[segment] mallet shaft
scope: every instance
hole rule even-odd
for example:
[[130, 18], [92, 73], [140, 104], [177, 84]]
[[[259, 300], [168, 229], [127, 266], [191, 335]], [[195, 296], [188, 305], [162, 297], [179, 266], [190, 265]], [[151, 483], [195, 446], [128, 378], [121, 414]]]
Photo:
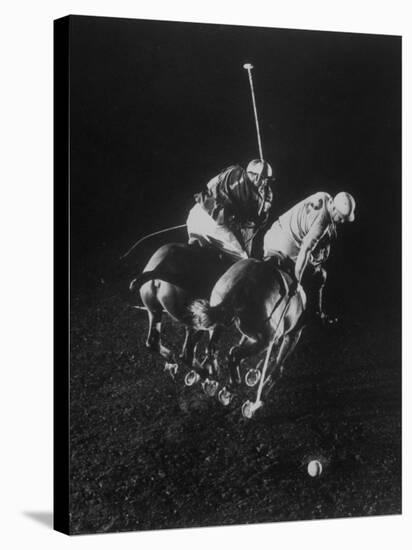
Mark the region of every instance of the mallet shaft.
[[256, 127], [258, 144], [260, 159], [263, 160], [263, 154], [261, 141], [259, 124], [256, 104], [254, 88], [252, 74], [253, 64], [247, 63], [242, 66], [247, 70], [248, 74], [251, 92], [253, 109]]

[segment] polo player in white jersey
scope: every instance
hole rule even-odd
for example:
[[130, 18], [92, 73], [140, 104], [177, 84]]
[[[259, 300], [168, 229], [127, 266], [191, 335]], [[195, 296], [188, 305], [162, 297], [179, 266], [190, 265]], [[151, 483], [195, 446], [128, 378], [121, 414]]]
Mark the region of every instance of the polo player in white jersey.
[[266, 234], [264, 240], [264, 256], [282, 256], [288, 259], [290, 265], [293, 265], [293, 274], [296, 282], [292, 286], [291, 293], [295, 292], [297, 287], [301, 282], [308, 264], [312, 266], [312, 270], [321, 280], [319, 291], [318, 310], [320, 317], [326, 320], [327, 316], [322, 312], [322, 293], [326, 278], [326, 271], [321, 267], [329, 255], [330, 243], [331, 239], [336, 235], [336, 225], [354, 221], [356, 204], [353, 196], [346, 192], [340, 192], [333, 199], [327, 192], [319, 192], [303, 200], [279, 217]]

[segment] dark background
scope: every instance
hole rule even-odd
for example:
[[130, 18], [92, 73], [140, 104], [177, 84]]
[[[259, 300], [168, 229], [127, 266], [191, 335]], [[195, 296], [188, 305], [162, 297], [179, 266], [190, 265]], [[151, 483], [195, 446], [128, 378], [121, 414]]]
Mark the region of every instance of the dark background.
[[[401, 40], [396, 37], [79, 17], [70, 17], [70, 198], [71, 202], [70, 409], [70, 533], [84, 533], [401, 513], [401, 201]], [[265, 158], [273, 164], [277, 178], [275, 204], [280, 213], [315, 191], [349, 191], [357, 200], [356, 222], [341, 227], [328, 264], [327, 309], [341, 318], [334, 328], [309, 323], [276, 388], [251, 422], [241, 418], [240, 405], [253, 395], [242, 389], [229, 408], [204, 395], [199, 387], [185, 388], [183, 367], [174, 383], [163, 371], [163, 360], [146, 350], [147, 315], [132, 308], [123, 292], [157, 247], [166, 242], [186, 239], [184, 230], [147, 240], [125, 262], [118, 259], [135, 241], [149, 232], [184, 223], [195, 194], [221, 169], [236, 162], [244, 165], [258, 154], [247, 73], [241, 65], [252, 61]], [[165, 318], [162, 338], [176, 352], [183, 341], [183, 328]], [[234, 329], [226, 331], [218, 361], [224, 367], [228, 349], [239, 339]], [[309, 478], [306, 467], [312, 457], [321, 460], [324, 470], [320, 478]]]
[[[195, 194], [220, 170], [235, 162], [244, 165], [258, 154], [247, 72], [241, 67], [245, 61], [254, 63], [254, 80], [265, 157], [272, 163], [276, 174], [276, 207], [280, 213], [309, 194], [324, 189], [332, 194], [343, 189], [353, 194], [357, 202], [357, 222], [341, 228], [332, 256], [330, 286], [338, 286], [336, 294], [345, 296], [342, 302], [372, 306], [383, 299], [386, 307], [400, 308], [401, 192], [401, 41], [398, 37], [101, 18], [75, 17], [71, 26], [71, 214], [72, 276], [81, 286], [85, 268], [96, 282], [129, 246], [146, 233], [185, 222]], [[132, 256], [143, 263], [159, 241], [154, 240]], [[162, 237], [163, 242], [185, 239], [184, 229]]]

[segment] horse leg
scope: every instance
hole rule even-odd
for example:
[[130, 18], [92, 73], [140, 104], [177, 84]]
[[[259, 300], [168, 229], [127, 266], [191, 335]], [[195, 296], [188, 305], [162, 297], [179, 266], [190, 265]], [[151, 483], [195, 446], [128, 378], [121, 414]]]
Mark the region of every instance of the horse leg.
[[[265, 359], [259, 384], [254, 402], [247, 400], [242, 406], [242, 415], [247, 418], [252, 418], [254, 414], [263, 404], [261, 397], [268, 383], [270, 384], [266, 391], [266, 397], [274, 385], [274, 381], [272, 381], [272, 374], [266, 375], [269, 370], [271, 356], [275, 342], [273, 338], [267, 347]], [[272, 373], [278, 368], [283, 369], [283, 364], [289, 354], [295, 347], [299, 339], [302, 329], [298, 329], [285, 335], [282, 340], [275, 362], [275, 366], [272, 369]]]
[[191, 332], [191, 328], [186, 326], [185, 329], [185, 337], [181, 352], [179, 356], [179, 359], [184, 360], [182, 361], [187, 362], [187, 348], [190, 341]]
[[[301, 327], [292, 331], [284, 336], [276, 358], [274, 366], [271, 372], [264, 383], [268, 383], [267, 395], [271, 391], [275, 384], [280, 378], [283, 374], [285, 362], [294, 350], [301, 336], [302, 330], [303, 332], [303, 327]], [[273, 378], [277, 371], [278, 377], [277, 375], [276, 379]]]
[[209, 338], [206, 350], [206, 356], [208, 364], [210, 368], [210, 374], [212, 375], [219, 376], [220, 371], [217, 359], [217, 344], [219, 340], [223, 330], [222, 326], [216, 325], [209, 331]]
[[185, 331], [185, 338], [180, 357], [185, 363], [187, 366], [192, 367], [194, 363], [194, 350], [202, 335], [202, 331], [196, 331], [191, 327], [186, 326]]
[[149, 312], [149, 332], [148, 337], [146, 341], [146, 347], [152, 351], [158, 353], [170, 363], [175, 363], [175, 358], [174, 353], [168, 348], [162, 344], [161, 339], [161, 322], [162, 314], [157, 312], [155, 313]]
[[159, 344], [160, 340], [161, 318], [161, 313], [148, 310], [149, 323], [149, 327], [148, 334], [146, 341], [146, 347], [151, 351], [160, 353]]
[[216, 355], [217, 351], [217, 344], [219, 340], [222, 333], [223, 329], [224, 328], [219, 325], [215, 325], [209, 332], [209, 339], [207, 347], [207, 355], [212, 358]]
[[257, 334], [255, 340], [243, 335], [238, 345], [232, 348], [229, 353], [229, 371], [231, 384], [239, 384], [241, 380], [239, 367], [241, 362], [245, 359], [253, 355], [260, 353], [267, 345], [267, 340], [263, 334]]
[[157, 298], [156, 288], [152, 280], [141, 287], [141, 298], [148, 311], [149, 323], [149, 327], [148, 336], [146, 342], [146, 347], [152, 351], [158, 353], [170, 363], [175, 362], [174, 353], [161, 343], [161, 326], [163, 307]]
[[230, 351], [228, 364], [229, 372], [229, 380], [226, 386], [223, 387], [218, 394], [218, 399], [224, 406], [228, 406], [234, 395], [234, 386], [239, 385], [241, 381], [241, 379], [239, 367], [242, 360], [248, 357], [258, 353], [264, 349], [267, 344], [267, 340], [261, 335], [255, 339], [250, 338], [243, 334], [238, 345], [233, 347]]

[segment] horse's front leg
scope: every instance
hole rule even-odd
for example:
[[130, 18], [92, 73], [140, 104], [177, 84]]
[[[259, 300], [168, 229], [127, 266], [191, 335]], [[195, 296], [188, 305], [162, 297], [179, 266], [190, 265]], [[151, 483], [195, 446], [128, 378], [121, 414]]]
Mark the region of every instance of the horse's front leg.
[[207, 346], [207, 355], [212, 358], [216, 355], [217, 351], [217, 344], [219, 340], [223, 330], [223, 327], [219, 325], [215, 325], [209, 332], [209, 340]]
[[276, 371], [279, 373], [278, 380], [283, 371], [284, 363], [295, 347], [300, 337], [302, 330], [302, 328], [293, 331], [283, 337], [282, 341], [277, 354], [273, 367], [270, 367], [270, 358], [274, 344], [274, 340], [268, 345], [260, 379], [259, 385], [257, 390], [256, 397], [254, 401], [247, 400], [242, 406], [242, 415], [247, 418], [252, 418], [255, 413], [263, 404], [262, 397], [263, 391], [265, 391], [266, 397], [275, 384], [275, 380], [273, 376]]
[[259, 353], [266, 347], [267, 341], [263, 334], [258, 334], [254, 340], [243, 335], [238, 345], [232, 348], [229, 353], [229, 363], [228, 363], [230, 378], [230, 385], [240, 384], [241, 380], [240, 371], [239, 367], [242, 361], [247, 358]]
[[206, 350], [207, 360], [209, 367], [211, 375], [219, 376], [219, 366], [217, 358], [218, 351], [217, 350], [217, 345], [223, 330], [223, 327], [219, 325], [215, 325], [209, 332], [209, 338]]
[[229, 353], [229, 360], [228, 364], [229, 370], [229, 382], [226, 386], [222, 388], [218, 394], [219, 401], [225, 406], [229, 405], [229, 404], [233, 398], [235, 389], [241, 382], [240, 370], [239, 368], [241, 361], [253, 355], [260, 353], [267, 345], [267, 340], [262, 333], [255, 340], [243, 335], [238, 345], [232, 348]]
[[288, 334], [284, 336], [271, 372], [264, 383], [267, 387], [266, 391], [266, 395], [270, 392], [283, 373], [285, 363], [294, 350], [301, 336], [304, 327], [301, 327], [292, 331]]

